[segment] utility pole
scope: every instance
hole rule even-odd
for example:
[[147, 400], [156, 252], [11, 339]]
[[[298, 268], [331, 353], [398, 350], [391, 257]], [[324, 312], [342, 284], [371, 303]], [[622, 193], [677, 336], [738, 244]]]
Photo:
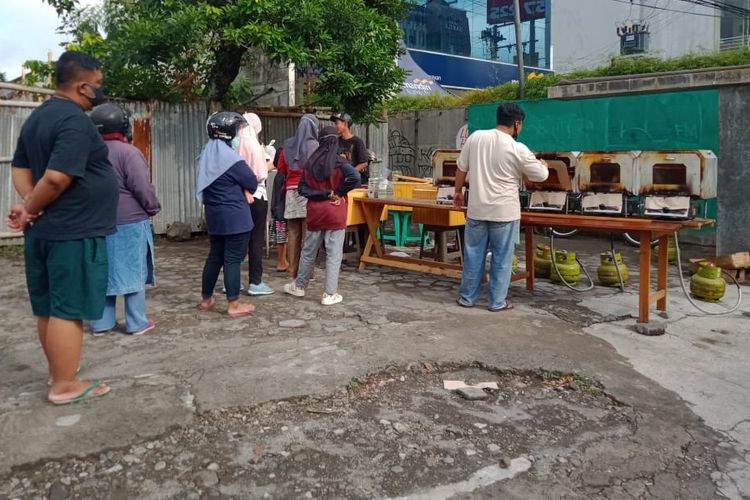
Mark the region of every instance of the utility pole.
[[514, 19], [516, 39], [517, 58], [519, 83], [519, 94], [521, 99], [524, 99], [525, 95], [525, 77], [523, 57], [523, 47], [522, 38], [521, 21], [520, 0], [514, 0]]

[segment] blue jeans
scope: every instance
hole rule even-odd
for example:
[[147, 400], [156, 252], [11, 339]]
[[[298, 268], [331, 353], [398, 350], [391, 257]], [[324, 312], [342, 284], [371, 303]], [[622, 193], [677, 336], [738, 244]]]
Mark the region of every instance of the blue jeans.
[[465, 306], [473, 306], [480, 294], [485, 267], [486, 254], [489, 247], [492, 253], [489, 277], [488, 296], [488, 306], [489, 310], [500, 309], [506, 306], [506, 298], [512, 272], [512, 258], [514, 251], [516, 236], [519, 230], [519, 221], [501, 222], [496, 222], [467, 219], [464, 238], [463, 271], [460, 291], [459, 302]]
[[[146, 315], [146, 296], [145, 289], [141, 291], [124, 295], [125, 307], [125, 317], [126, 331], [129, 333], [134, 333], [146, 327], [148, 323]], [[116, 324], [116, 300], [117, 296], [107, 296], [104, 311], [102, 318], [91, 322], [91, 327], [94, 332], [102, 332], [112, 330]]]
[[202, 298], [207, 299], [213, 296], [215, 286], [220, 272], [223, 268], [227, 301], [237, 300], [240, 296], [241, 264], [247, 252], [250, 232], [231, 235], [210, 235], [210, 249], [204, 267], [202, 277]]

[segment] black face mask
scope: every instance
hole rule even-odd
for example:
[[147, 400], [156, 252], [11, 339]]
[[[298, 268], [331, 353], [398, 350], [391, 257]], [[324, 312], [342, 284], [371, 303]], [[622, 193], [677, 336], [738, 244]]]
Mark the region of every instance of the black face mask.
[[94, 91], [94, 97], [91, 97], [84, 93], [81, 94], [91, 103], [92, 107], [95, 107], [105, 102], [105, 97], [103, 91], [101, 87], [95, 87], [89, 83], [84, 84]]

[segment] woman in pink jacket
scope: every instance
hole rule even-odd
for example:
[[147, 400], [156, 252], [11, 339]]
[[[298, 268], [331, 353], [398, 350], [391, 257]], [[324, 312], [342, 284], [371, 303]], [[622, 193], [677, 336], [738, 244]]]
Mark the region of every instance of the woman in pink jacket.
[[239, 133], [240, 143], [238, 153], [247, 163], [254, 173], [258, 181], [258, 187], [254, 193], [246, 193], [246, 197], [249, 204], [254, 227], [251, 233], [248, 247], [249, 265], [249, 279], [248, 294], [252, 296], [270, 295], [275, 291], [262, 280], [263, 269], [262, 260], [267, 227], [268, 197], [266, 182], [268, 175], [268, 169], [265, 152], [258, 137], [262, 129], [262, 122], [256, 113], [246, 113], [242, 115], [250, 125], [241, 129]]

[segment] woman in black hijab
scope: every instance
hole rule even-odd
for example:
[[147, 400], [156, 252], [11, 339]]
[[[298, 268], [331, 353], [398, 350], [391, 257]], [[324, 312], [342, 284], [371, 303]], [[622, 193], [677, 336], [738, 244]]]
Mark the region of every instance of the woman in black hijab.
[[322, 305], [333, 305], [341, 302], [343, 298], [338, 292], [338, 277], [342, 259], [347, 217], [347, 193], [360, 185], [360, 175], [348, 162], [339, 155], [338, 136], [335, 126], [323, 128], [319, 135], [319, 146], [311, 156], [306, 164], [298, 189], [300, 195], [308, 199], [307, 210], [307, 229], [302, 250], [297, 278], [283, 287], [286, 293], [299, 297], [303, 297], [313, 270], [315, 259], [321, 243], [325, 240], [326, 258], [324, 293], [321, 301]]

